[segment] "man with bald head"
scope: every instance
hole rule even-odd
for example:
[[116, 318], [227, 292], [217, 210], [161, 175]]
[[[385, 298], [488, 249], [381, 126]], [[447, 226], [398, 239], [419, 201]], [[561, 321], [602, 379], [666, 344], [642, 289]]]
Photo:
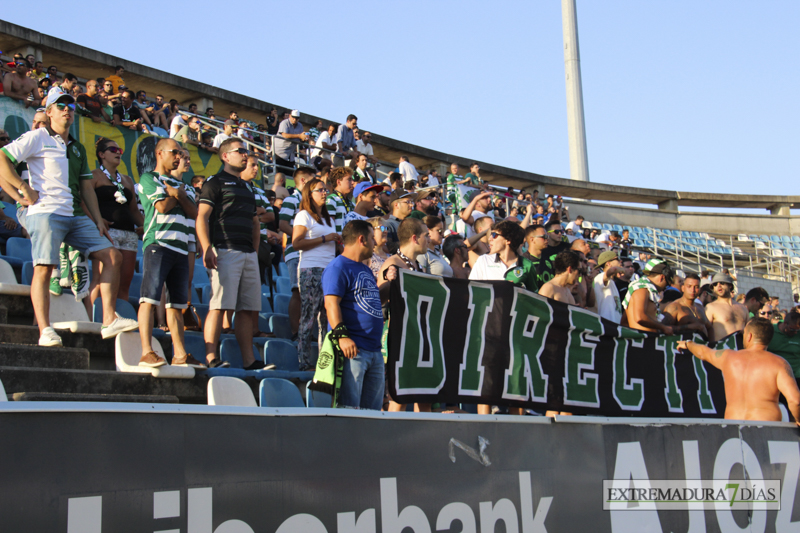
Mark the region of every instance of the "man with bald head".
[[722, 371], [724, 382], [726, 401], [725, 419], [736, 420], [781, 421], [781, 414], [778, 403], [779, 395], [783, 393], [796, 424], [800, 425], [800, 393], [790, 364], [783, 358], [766, 351], [773, 337], [773, 327], [769, 320], [761, 318], [752, 318], [746, 325], [743, 332], [744, 350], [715, 350], [704, 345], [688, 341], [677, 341], [677, 348], [688, 351], [698, 358], [711, 364]]
[[157, 367], [165, 365], [166, 361], [152, 349], [151, 336], [153, 324], [152, 310], [161, 300], [162, 287], [166, 284], [166, 314], [174, 351], [172, 365], [205, 368], [203, 364], [185, 351], [183, 311], [189, 300], [187, 280], [189, 276], [188, 247], [193, 231], [187, 220], [197, 218], [197, 209], [192, 197], [188, 196], [184, 184], [170, 174], [179, 167], [184, 152], [174, 139], [161, 139], [156, 146], [156, 166], [154, 170], [141, 175], [139, 197], [145, 212], [143, 243], [144, 268], [138, 315], [142, 352], [139, 366]]

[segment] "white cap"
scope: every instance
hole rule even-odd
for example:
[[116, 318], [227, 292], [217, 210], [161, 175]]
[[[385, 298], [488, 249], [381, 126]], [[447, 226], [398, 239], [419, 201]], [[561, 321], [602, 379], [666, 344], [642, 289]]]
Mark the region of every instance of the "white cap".
[[293, 117], [299, 118], [300, 116], [300, 112], [297, 110], [292, 110], [290, 116]]

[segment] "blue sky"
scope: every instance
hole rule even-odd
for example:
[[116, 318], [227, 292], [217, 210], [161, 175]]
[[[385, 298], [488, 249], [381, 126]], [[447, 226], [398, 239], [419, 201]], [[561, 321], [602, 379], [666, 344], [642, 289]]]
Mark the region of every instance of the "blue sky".
[[[340, 122], [351, 112], [358, 115], [360, 128], [448, 153], [552, 176], [569, 177], [561, 8], [559, 1], [480, 2], [476, 1], [286, 2], [240, 1], [228, 4], [201, 2], [166, 4], [145, 0], [129, 7], [142, 21], [161, 16], [163, 25], [147, 29], [110, 13], [95, 25], [84, 10], [58, 8], [58, 16], [39, 16], [50, 8], [3, 14], [11, 22], [149, 66]], [[590, 179], [595, 182], [691, 191], [749, 194], [798, 194], [795, 184], [800, 166], [800, 107], [799, 102], [800, 2], [777, 0], [767, 2], [721, 1], [577, 1]]]

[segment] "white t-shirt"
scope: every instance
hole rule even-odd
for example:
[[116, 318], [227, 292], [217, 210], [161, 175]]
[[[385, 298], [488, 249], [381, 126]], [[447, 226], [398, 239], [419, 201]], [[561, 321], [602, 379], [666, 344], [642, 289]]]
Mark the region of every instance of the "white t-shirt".
[[434, 176], [430, 175], [428, 177], [427, 186], [430, 187], [440, 185], [440, 182], [438, 178]]
[[[325, 243], [308, 250], [300, 250], [298, 268], [311, 268], [315, 267], [324, 268], [335, 258], [335, 241], [326, 239]], [[294, 222], [294, 226], [303, 226], [307, 228], [306, 237], [312, 239], [335, 233], [334, 221], [331, 217], [331, 225], [328, 226], [323, 223], [319, 223], [314, 220], [308, 211], [302, 210], [297, 213]]]
[[419, 175], [414, 165], [407, 161], [404, 161], [399, 164], [399, 172], [403, 177], [403, 182], [410, 181], [416, 181]]
[[578, 235], [577, 234], [582, 231], [581, 227], [579, 226], [578, 225], [576, 221], [572, 221], [567, 224], [566, 229], [568, 230], [572, 230], [574, 234]]
[[365, 144], [360, 138], [356, 143], [356, 148], [358, 152], [365, 155], [370, 156], [374, 155], [373, 148], [371, 144]]
[[324, 159], [331, 160], [331, 152], [323, 151], [320, 149], [325, 148], [322, 143], [324, 142], [328, 144], [335, 144], [335, 141], [332, 141], [328, 131], [323, 131], [319, 136], [315, 144], [315, 148], [312, 153], [312, 158], [315, 157], [320, 156]]
[[608, 285], [603, 285], [604, 273], [600, 272], [593, 280], [593, 286], [596, 302], [597, 311], [600, 316], [609, 320], [615, 323], [621, 323], [622, 315], [622, 310], [621, 301], [617, 287], [613, 279], [609, 280]]
[[[506, 280], [505, 275], [509, 268], [502, 261], [498, 259], [498, 254], [486, 254], [479, 257], [476, 261], [469, 275], [469, 279], [474, 280]], [[514, 265], [510, 268], [513, 268], [517, 265]]]
[[182, 117], [179, 113], [173, 119], [170, 126], [170, 138], [174, 138], [176, 134], [183, 126], [187, 125], [186, 121]]
[[219, 148], [222, 142], [223, 142], [229, 138], [233, 137], [224, 133], [220, 133], [215, 136], [213, 143], [213, 147], [215, 148]]
[[[77, 205], [69, 183], [69, 163], [67, 156], [67, 149], [75, 149], [75, 156], [78, 152], [75, 146], [69, 147], [59, 135], [51, 135], [46, 127], [24, 133], [2, 149], [14, 165], [26, 160], [28, 166], [29, 186], [39, 193], [39, 201], [27, 208], [28, 215], [50, 213], [69, 217], [74, 216]], [[80, 179], [91, 179], [91, 172], [80, 176]]]

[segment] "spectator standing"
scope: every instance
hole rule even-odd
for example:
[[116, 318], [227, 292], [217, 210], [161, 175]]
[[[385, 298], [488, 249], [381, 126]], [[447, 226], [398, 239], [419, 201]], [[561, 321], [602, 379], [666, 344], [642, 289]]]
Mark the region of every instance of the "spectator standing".
[[295, 160], [296, 144], [293, 140], [297, 140], [303, 142], [307, 141], [308, 137], [304, 132], [302, 124], [299, 123], [300, 114], [298, 110], [293, 110], [288, 118], [282, 121], [279, 126], [278, 133], [273, 142], [273, 147], [275, 155], [275, 162], [283, 173], [293, 173]]
[[285, 186], [286, 184], [286, 179], [283, 173], [277, 172], [274, 176], [274, 182], [271, 190], [275, 192], [276, 198], [283, 199], [289, 196], [290, 194], [288, 190]]
[[372, 177], [368, 174], [367, 170], [368, 162], [367, 156], [363, 154], [358, 154], [356, 161], [356, 166], [354, 170], [355, 175], [353, 176], [359, 181], [368, 181], [371, 183], [373, 182]]
[[800, 377], [800, 339], [797, 335], [798, 330], [800, 330], [800, 313], [795, 309], [791, 309], [787, 314], [783, 322], [777, 324], [773, 324], [774, 333], [772, 339], [769, 343], [767, 351], [780, 356], [788, 362], [792, 369], [795, 378]]
[[481, 256], [476, 260], [470, 274], [470, 279], [505, 280], [533, 291], [537, 288], [537, 279], [531, 263], [516, 254], [524, 241], [525, 232], [519, 225], [509, 221], [502, 221], [494, 226], [489, 235], [489, 253]]
[[493, 215], [491, 211], [491, 192], [484, 192], [473, 190], [466, 196], [469, 203], [460, 215], [461, 219], [465, 223], [467, 231], [464, 238], [470, 238], [475, 232], [473, 228], [476, 221], [484, 217], [489, 217], [494, 221]]
[[426, 216], [422, 221], [429, 229], [428, 247], [424, 254], [417, 255], [417, 262], [424, 271], [437, 276], [449, 277], [453, 277], [453, 270], [445, 259], [441, 249], [443, 242], [444, 227], [442, 219], [434, 216]]
[[335, 166], [345, 166], [345, 160], [355, 157], [358, 153], [356, 149], [356, 141], [353, 133], [353, 129], [357, 128], [357, 118], [354, 114], [350, 114], [347, 118], [346, 122], [338, 127], [337, 134], [338, 153], [334, 158], [333, 162]]
[[418, 196], [415, 203], [415, 208], [409, 216], [423, 221], [427, 216], [438, 216], [438, 211], [435, 199], [435, 191], [428, 189], [418, 193], [414, 193]]
[[106, 81], [111, 82], [113, 87], [113, 94], [119, 93], [120, 86], [125, 84], [123, 77], [125, 70], [121, 65], [116, 66], [114, 71], [114, 75], [106, 77]]
[[336, 245], [342, 242], [341, 236], [336, 232], [334, 218], [329, 214], [326, 204], [326, 196], [327, 190], [324, 183], [317, 179], [311, 179], [305, 186], [299, 212], [295, 216], [292, 238], [292, 245], [299, 253], [298, 271], [299, 291], [301, 302], [301, 314], [298, 332], [298, 351], [301, 370], [313, 369], [315, 365], [315, 356], [312, 352], [312, 332], [316, 321], [319, 327], [319, 346], [327, 328], [327, 319], [324, 310], [324, 298], [321, 281], [323, 271], [335, 257]]
[[295, 218], [300, 209], [305, 183], [314, 177], [314, 171], [309, 167], [300, 167], [295, 173], [294, 177], [295, 185], [295, 191], [290, 195], [284, 198], [279, 215], [279, 228], [287, 237], [286, 246], [284, 252], [284, 259], [289, 275], [292, 294], [289, 305], [289, 317], [293, 336], [296, 336], [299, 330], [299, 325], [301, 310], [298, 277], [298, 270], [299, 254], [292, 245], [293, 226]]
[[330, 124], [326, 130], [321, 132], [317, 139], [315, 141], [315, 148], [312, 152], [311, 158], [319, 157], [330, 162], [332, 159], [332, 153], [336, 151], [338, 147], [336, 140], [336, 124]]
[[2, 81], [3, 87], [4, 95], [23, 103], [26, 107], [37, 106], [41, 103], [36, 92], [37, 82], [28, 76], [31, 67], [25, 58], [15, 59], [15, 71], [6, 74]]
[[419, 174], [415, 167], [409, 160], [407, 156], [400, 156], [399, 161], [399, 173], [401, 174], [403, 183], [417, 181]]
[[372, 134], [369, 132], [363, 132], [360, 139], [356, 143], [356, 148], [359, 153], [365, 155], [371, 165], [377, 164], [377, 160], [374, 155], [374, 151], [371, 142]]
[[555, 275], [539, 289], [539, 294], [546, 297], [572, 305], [575, 305], [575, 301], [571, 291], [571, 286], [576, 283], [579, 275], [580, 265], [580, 259], [577, 252], [570, 250], [566, 250], [559, 253], [554, 260], [554, 269]]
[[773, 309], [777, 309], [779, 306], [779, 299], [777, 298], [771, 299], [767, 291], [761, 287], [756, 287], [746, 293], [743, 303], [748, 310], [749, 318], [755, 317], [764, 306], [770, 303]]
[[99, 123], [103, 121], [109, 122], [113, 121], [105, 111], [98, 92], [98, 84], [96, 80], [89, 79], [86, 84], [87, 89], [85, 93], [80, 95], [77, 99], [77, 103], [79, 104], [89, 113], [90, 117], [94, 122]]
[[229, 119], [225, 121], [223, 128], [223, 132], [216, 135], [213, 142], [213, 149], [218, 151], [221, 144], [226, 140], [234, 136], [234, 130], [239, 128], [235, 121]]
[[597, 308], [597, 312], [600, 316], [617, 324], [621, 323], [622, 317], [622, 304], [619, 292], [614, 280], [625, 272], [616, 253], [612, 251], [606, 251], [601, 253], [598, 259], [598, 266], [603, 270], [596, 274], [593, 281], [593, 289]]
[[[129, 290], [135, 267], [138, 248], [138, 236], [135, 229], [144, 227], [144, 219], [137, 205], [134, 181], [129, 176], [122, 174], [118, 171], [123, 151], [115, 141], [101, 137], [96, 144], [96, 156], [100, 165], [92, 172], [91, 185], [97, 197], [100, 214], [110, 225], [108, 232], [113, 241], [114, 246], [120, 253], [122, 257], [117, 298], [127, 301], [129, 297]], [[92, 279], [97, 280], [100, 276], [100, 263], [94, 262]], [[98, 284], [93, 283], [91, 302], [100, 296]]]
[[459, 279], [468, 279], [471, 271], [468, 261], [469, 257], [468, 249], [464, 242], [463, 237], [457, 233], [453, 233], [444, 239], [442, 247], [442, 252], [447, 259], [453, 272], [452, 277]]
[[335, 232], [340, 235], [345, 223], [345, 217], [353, 210], [354, 206], [349, 197], [354, 189], [352, 176], [353, 172], [350, 168], [342, 167], [337, 167], [332, 170], [328, 181], [333, 189], [327, 197], [327, 211], [333, 218], [335, 222]]
[[672, 270], [667, 263], [659, 259], [652, 259], [645, 264], [644, 275], [630, 285], [627, 293], [623, 300], [622, 306], [625, 311], [621, 324], [637, 330], [673, 335], [674, 331], [673, 327], [661, 322], [659, 307], [659, 293], [665, 289], [672, 274]]
[[542, 259], [538, 266], [539, 277], [542, 284], [553, 278], [554, 272], [554, 262], [557, 255], [561, 252], [571, 248], [571, 244], [565, 238], [563, 229], [559, 220], [550, 220], [544, 226], [548, 236], [547, 246], [542, 252]]
[[153, 307], [159, 305], [162, 295], [162, 287], [166, 284], [166, 316], [171, 335], [174, 354], [172, 365], [205, 368], [203, 364], [185, 351], [183, 310], [189, 301], [187, 278], [189, 274], [188, 246], [192, 229], [185, 221], [197, 217], [197, 208], [191, 197], [187, 194], [185, 185], [171, 176], [171, 172], [177, 169], [184, 153], [173, 139], [161, 139], [156, 146], [156, 166], [153, 172], [143, 174], [140, 179], [141, 190], [140, 199], [145, 211], [145, 233], [143, 237], [144, 267], [138, 315], [142, 348], [142, 356], [138, 365], [153, 367], [163, 366], [167, 362], [152, 349], [151, 336], [153, 325]]
[[275, 219], [275, 214], [264, 191], [256, 185], [254, 180], [258, 175], [258, 158], [251, 154], [247, 160], [247, 166], [240, 176], [248, 185], [256, 198], [256, 212], [260, 225], [260, 243], [258, 249], [259, 272], [262, 285], [271, 285], [272, 275], [272, 261], [271, 257], [272, 245], [279, 245], [278, 235], [267, 228]]
[[385, 222], [387, 229], [387, 249], [392, 255], [397, 251], [399, 244], [399, 236], [398, 229], [401, 224], [410, 214], [413, 210], [416, 194], [408, 192], [405, 189], [399, 188], [392, 193], [389, 198], [389, 203], [391, 214]]
[[323, 130], [323, 121], [320, 119], [318, 119], [315, 124], [315, 126], [309, 129], [308, 135], [310, 139], [316, 142], [319, 136]]
[[[377, 201], [377, 196], [383, 189], [383, 185], [373, 185], [369, 182], [365, 181], [357, 184], [354, 189], [353, 195], [356, 199], [356, 203], [354, 209], [345, 215], [344, 222], [345, 227], [351, 220], [367, 220], [370, 218], [368, 213], [373, 210]], [[330, 213], [331, 204], [329, 199], [328, 208]]]
[[584, 221], [584, 217], [582, 215], [578, 215], [575, 220], [568, 223], [566, 229], [572, 231], [574, 235], [582, 235], [582, 226]]
[[345, 357], [341, 389], [342, 405], [350, 407], [380, 410], [383, 402], [385, 377], [383, 357], [381, 351], [381, 337], [384, 323], [381, 304], [388, 299], [389, 285], [384, 285], [383, 291], [379, 290], [374, 275], [364, 262], [371, 259], [375, 246], [373, 229], [367, 221], [355, 220], [346, 225], [342, 238], [345, 247], [343, 253], [331, 261], [322, 274], [322, 286], [328, 325], [339, 335], [339, 346]]
[[475, 162], [470, 165], [470, 172], [464, 178], [469, 180], [469, 184], [474, 187], [479, 188], [483, 187], [484, 182], [480, 175], [480, 167], [478, 163]]
[[688, 274], [682, 286], [682, 293], [680, 298], [668, 304], [663, 307], [664, 318], [663, 323], [677, 326], [676, 333], [690, 332], [695, 331], [700, 334], [709, 341], [715, 340], [710, 335], [713, 330], [706, 316], [703, 306], [695, 302], [700, 289], [700, 278], [695, 274]]
[[[104, 265], [100, 280], [103, 305], [103, 324], [100, 335], [104, 338], [111, 338], [122, 332], [136, 329], [139, 325], [133, 320], [117, 317], [115, 311], [121, 256], [112, 246], [106, 224], [99, 212], [96, 195], [89, 181], [91, 177], [85, 150], [82, 145], [69, 136], [69, 130], [74, 120], [75, 99], [65, 93], [49, 104], [46, 111], [50, 126], [25, 133], [20, 138], [0, 149], [0, 178], [17, 190], [29, 205], [26, 217], [26, 227], [31, 235], [34, 272], [31, 287], [31, 297], [40, 333], [39, 345], [61, 346], [61, 339], [50, 325], [49, 316], [50, 304], [49, 285], [51, 272], [59, 260], [59, 247], [64, 241]], [[29, 183], [23, 183], [13, 166], [23, 161], [28, 163]], [[81, 201], [85, 204], [95, 223], [86, 216], [81, 207]]]
[[450, 167], [450, 173], [446, 176], [447, 191], [448, 197], [453, 206], [454, 212], [460, 212], [463, 208], [459, 191], [457, 185], [469, 183], [469, 179], [463, 178], [459, 173], [459, 165], [456, 163], [452, 163]]
[[729, 335], [743, 330], [749, 317], [749, 310], [745, 305], [735, 302], [733, 298], [734, 287], [733, 280], [728, 274], [718, 273], [712, 277], [711, 287], [717, 298], [714, 302], [710, 303], [706, 306], [706, 312], [714, 331], [713, 335], [716, 341], [721, 340]]
[[375, 242], [375, 246], [373, 252], [369, 265], [372, 272], [376, 279], [382, 265], [389, 256], [386, 247], [387, 242], [385, 220], [380, 217], [373, 217], [367, 220], [373, 228], [373, 234]]
[[209, 367], [228, 366], [216, 357], [224, 312], [230, 310], [236, 311], [235, 334], [240, 348], [245, 369], [254, 370], [264, 368], [264, 363], [255, 359], [252, 347], [253, 334], [257, 327], [257, 317], [261, 307], [261, 291], [252, 289], [260, 287], [260, 281], [257, 252], [260, 241], [260, 225], [256, 212], [255, 196], [240, 175], [246, 169], [249, 153], [240, 140], [232, 138], [221, 143], [219, 152], [224, 165], [222, 171], [211, 177], [204, 183], [199, 202], [196, 231], [204, 256], [204, 265], [209, 271], [212, 292], [204, 332], [207, 359]]

